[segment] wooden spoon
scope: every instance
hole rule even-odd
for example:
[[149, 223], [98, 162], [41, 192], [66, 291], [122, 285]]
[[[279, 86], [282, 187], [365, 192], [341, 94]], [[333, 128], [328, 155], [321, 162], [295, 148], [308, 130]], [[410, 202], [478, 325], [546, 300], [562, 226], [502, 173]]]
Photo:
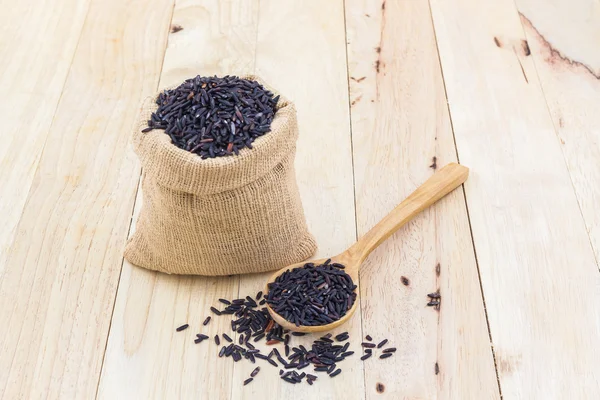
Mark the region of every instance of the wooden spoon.
[[[338, 320], [326, 325], [310, 326], [298, 326], [279, 315], [267, 304], [268, 310], [274, 320], [285, 329], [293, 331], [311, 333], [331, 330], [346, 322], [353, 314], [359, 304], [358, 297], [360, 291], [358, 286], [359, 282], [359, 268], [370, 253], [391, 235], [423, 210], [436, 202], [465, 182], [469, 172], [468, 168], [451, 162], [437, 172], [403, 201], [352, 246], [340, 254], [331, 258], [331, 262], [343, 264], [346, 272], [357, 286], [356, 290], [357, 298], [349, 311]], [[304, 266], [305, 261], [282, 268], [274, 273], [268, 281], [265, 292], [268, 293], [268, 283], [273, 281], [285, 271]], [[311, 260], [315, 265], [322, 264], [327, 259]]]

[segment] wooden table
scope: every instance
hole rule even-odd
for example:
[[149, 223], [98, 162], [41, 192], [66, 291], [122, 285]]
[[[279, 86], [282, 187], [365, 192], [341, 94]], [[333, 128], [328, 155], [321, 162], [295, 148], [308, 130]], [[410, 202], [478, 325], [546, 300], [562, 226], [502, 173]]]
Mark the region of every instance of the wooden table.
[[[24, 0], [2, 4], [0, 62], [2, 140], [0, 150], [0, 399], [75, 399], [379, 399], [596, 399], [600, 397], [600, 210], [600, 5], [597, 0], [566, 1], [386, 0], [365, 1], [217, 0]], [[361, 305], [352, 322], [338, 330], [351, 332], [352, 350], [360, 351], [361, 336], [386, 337], [399, 351], [388, 360], [351, 358], [340, 364], [344, 373], [332, 379], [323, 376], [312, 386], [287, 384], [267, 365], [249, 386], [241, 386], [254, 365], [218, 358], [214, 343], [192, 344], [193, 335], [218, 299], [257, 293], [266, 275], [214, 278], [169, 276], [136, 268], [123, 261], [122, 250], [141, 206], [140, 166], [130, 147], [131, 131], [141, 99], [196, 74], [257, 74], [296, 102], [301, 129], [296, 166], [308, 222], [319, 243], [318, 256], [337, 253], [353, 242], [439, 167], [457, 160], [472, 169], [467, 184], [401, 230], [369, 258], [361, 277]], [[426, 306], [428, 293], [439, 289], [443, 297], [440, 312]], [[228, 320], [221, 317], [204, 329], [209, 335], [227, 331]], [[176, 334], [174, 327], [188, 321], [194, 329]]]

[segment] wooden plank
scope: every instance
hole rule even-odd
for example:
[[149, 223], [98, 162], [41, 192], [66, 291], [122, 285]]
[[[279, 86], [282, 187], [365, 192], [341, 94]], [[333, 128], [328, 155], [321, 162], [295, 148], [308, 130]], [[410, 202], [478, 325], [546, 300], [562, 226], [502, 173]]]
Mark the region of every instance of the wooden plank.
[[[231, 359], [220, 359], [213, 341], [197, 345], [193, 343], [196, 333], [202, 332], [211, 336], [228, 330], [229, 318], [214, 318], [205, 328], [201, 323], [210, 312], [209, 307], [217, 304], [217, 298], [234, 298], [238, 294], [239, 278], [179, 277], [148, 271], [133, 266], [125, 261], [119, 287], [98, 394], [98, 398], [199, 398], [230, 399], [233, 365]], [[172, 23], [172, 33], [169, 38], [160, 84], [161, 88], [177, 84], [188, 78], [198, 75], [253, 73], [257, 20], [258, 2], [203, 0], [177, 0]], [[133, 220], [136, 220], [142, 205], [140, 190]], [[185, 323], [191, 324], [189, 329], [180, 333], [175, 333], [175, 328]]]
[[17, 2], [1, 2], [0, 23], [4, 33], [0, 38], [0, 83], [3, 93], [0, 103], [0, 119], [2, 123], [2, 144], [0, 148], [0, 178], [3, 194], [0, 198], [0, 214], [2, 218], [2, 228], [0, 232], [0, 276], [6, 266], [6, 258], [16, 232], [16, 228], [28, 195], [40, 157], [80, 35], [89, 4], [89, 0], [81, 1], [48, 1], [41, 3], [34, 0], [26, 0]]
[[[124, 261], [114, 313], [97, 397], [101, 399], [154, 398], [203, 398], [209, 395], [216, 399], [229, 399], [233, 366], [229, 358], [225, 362], [217, 357], [212, 337], [228, 329], [229, 321], [225, 318], [214, 318], [207, 327], [201, 327], [205, 317], [211, 314], [208, 308], [218, 302], [218, 298], [234, 298], [238, 293], [238, 280], [226, 277], [214, 278], [184, 277], [164, 274], [136, 267]], [[131, 232], [135, 231], [135, 226], [142, 204], [142, 191], [139, 190]], [[212, 339], [199, 345], [194, 345], [195, 334], [201, 331]], [[179, 333], [174, 330], [185, 323], [191, 324], [189, 329]]]
[[[390, 345], [399, 348], [395, 356], [385, 360], [367, 359], [365, 369], [367, 398], [472, 399], [500, 399], [463, 192], [458, 189], [384, 242], [367, 260], [362, 270], [361, 287], [364, 331], [378, 341], [388, 337]], [[358, 234], [364, 234], [441, 166], [457, 160], [429, 7], [427, 1], [373, 2], [346, 0], [346, 7], [353, 143]], [[442, 296], [441, 311], [425, 306], [429, 300], [426, 295], [439, 289]]]
[[155, 90], [162, 59], [172, 4], [170, 0], [127, 2], [102, 0], [92, 2], [82, 33], [31, 189], [15, 235], [15, 241], [7, 256], [7, 266], [0, 280], [0, 366], [0, 397], [9, 399], [32, 398], [93, 398], [96, 393], [120, 269], [121, 254], [129, 224], [139, 173], [138, 165], [128, 146], [131, 127], [137, 115], [140, 99]]
[[588, 305], [600, 302], [600, 277], [577, 201], [533, 63], [522, 43], [524, 36], [518, 13], [512, 1], [504, 0], [491, 4], [468, 0], [449, 2], [433, 0], [431, 6], [459, 156], [462, 163], [471, 167], [472, 173], [465, 187], [471, 222], [502, 393], [505, 399], [528, 398], [599, 398], [600, 382], [597, 377], [597, 361], [600, 357], [600, 321], [598, 311]]
[[530, 0], [518, 0], [517, 3], [528, 44], [553, 121], [555, 129], [559, 138], [595, 254], [596, 260], [600, 260], [600, 213], [596, 210], [600, 200], [600, 186], [595, 182], [600, 182], [600, 113], [600, 53], [598, 49], [598, 38], [600, 38], [600, 7], [597, 1], [588, 1], [571, 2], [562, 0], [553, 0], [544, 3], [544, 7]]
[[[319, 247], [316, 257], [338, 254], [353, 243], [356, 237], [354, 214], [351, 147], [349, 122], [343, 2], [261, 0], [260, 7], [257, 52], [257, 74], [294, 101], [297, 107], [300, 130], [296, 160], [297, 175], [309, 228], [316, 237]], [[266, 365], [251, 385], [241, 386], [254, 367], [251, 363], [239, 363], [235, 365], [232, 399], [297, 399], [301, 398], [322, 399], [364, 399], [362, 363], [358, 359], [361, 334], [361, 317], [358, 311], [347, 324], [335, 330], [334, 334], [349, 330], [353, 349], [357, 354], [340, 363], [343, 373], [332, 379], [321, 373], [316, 373], [319, 377], [313, 386], [305, 384], [292, 385], [280, 379], [276, 368]], [[240, 295], [254, 294], [263, 288], [269, 273], [253, 276], [243, 276], [240, 283]], [[320, 335], [308, 335], [304, 337], [293, 337], [291, 343], [309, 345]], [[313, 373], [310, 367], [305, 372]]]

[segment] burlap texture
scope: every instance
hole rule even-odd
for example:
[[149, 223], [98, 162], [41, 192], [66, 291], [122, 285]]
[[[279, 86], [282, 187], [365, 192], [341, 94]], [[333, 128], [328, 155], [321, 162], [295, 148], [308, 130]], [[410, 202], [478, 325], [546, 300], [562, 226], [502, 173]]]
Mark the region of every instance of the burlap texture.
[[[175, 147], [163, 130], [154, 130], [147, 133], [141, 132], [156, 107], [155, 96], [145, 100], [133, 135], [134, 149], [141, 161], [143, 172], [142, 188], [143, 202], [135, 232], [125, 247], [125, 258], [133, 264], [149, 269], [175, 274], [214, 275], [226, 275], [269, 271], [304, 260], [314, 254], [317, 244], [307, 228], [295, 176], [294, 161], [298, 131], [295, 106], [288, 99], [280, 98], [270, 132], [255, 140], [252, 149], [243, 149], [238, 156], [229, 156], [203, 160], [197, 155]], [[274, 90], [254, 76], [245, 76], [259, 82], [278, 95]]]

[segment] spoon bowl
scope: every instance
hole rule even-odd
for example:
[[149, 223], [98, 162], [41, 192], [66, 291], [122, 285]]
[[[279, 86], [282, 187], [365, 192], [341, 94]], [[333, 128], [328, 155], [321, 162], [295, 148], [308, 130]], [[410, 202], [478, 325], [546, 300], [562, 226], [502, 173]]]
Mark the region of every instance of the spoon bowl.
[[[341, 325], [349, 319], [355, 311], [358, 305], [359, 283], [358, 276], [360, 263], [353, 259], [347, 249], [346, 251], [334, 257], [330, 257], [332, 263], [338, 263], [345, 266], [344, 270], [352, 279], [357, 288], [355, 289], [357, 297], [352, 306], [341, 318], [331, 323], [323, 325], [307, 326], [303, 325], [297, 326], [280, 315], [273, 310], [267, 302], [266, 304], [267, 308], [272, 318], [282, 327], [294, 331], [307, 333], [327, 331], [331, 330]], [[265, 293], [268, 293], [269, 289], [268, 284], [273, 281], [282, 274], [287, 271], [302, 267], [308, 262], [304, 261], [299, 263], [293, 264], [277, 271], [270, 277], [265, 288]], [[328, 259], [321, 259], [313, 260], [307, 261], [317, 265], [323, 264]]]
[[[311, 326], [303, 325], [297, 326], [274, 311], [267, 302], [266, 306], [272, 318], [281, 326], [292, 331], [309, 333], [316, 332], [329, 331], [345, 323], [353, 314], [358, 306], [360, 293], [359, 282], [359, 271], [362, 264], [369, 254], [391, 235], [422, 211], [442, 198], [464, 183], [468, 177], [469, 169], [456, 163], [450, 163], [437, 172], [403, 201], [352, 246], [338, 255], [330, 258], [332, 263], [338, 263], [345, 266], [344, 270], [352, 279], [356, 287], [355, 291], [357, 296], [352, 306], [340, 319], [328, 324]], [[287, 266], [273, 273], [268, 280], [265, 289], [265, 298], [269, 290], [269, 283], [273, 282], [286, 271], [305, 266], [307, 261], [298, 263]], [[323, 264], [328, 258], [308, 261], [316, 265]]]

